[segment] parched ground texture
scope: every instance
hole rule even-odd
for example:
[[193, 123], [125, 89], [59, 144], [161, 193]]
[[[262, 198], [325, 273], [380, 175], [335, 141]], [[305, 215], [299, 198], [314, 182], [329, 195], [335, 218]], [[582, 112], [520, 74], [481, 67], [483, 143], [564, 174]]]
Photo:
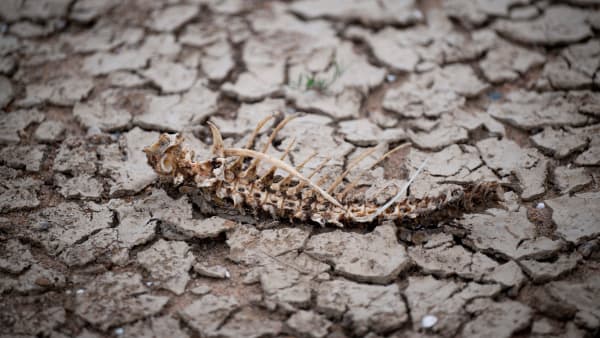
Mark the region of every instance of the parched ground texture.
[[[0, 337], [442, 337], [593, 337], [600, 333], [600, 1], [481, 0], [477, 1], [345, 0], [257, 1], [229, 0], [1, 0], [0, 5], [0, 297]], [[303, 167], [306, 174], [329, 155], [334, 159], [313, 179], [327, 186], [362, 150], [383, 145], [349, 177], [361, 180], [355, 198], [386, 202], [427, 157], [428, 165], [409, 190], [412, 197], [443, 193], [448, 181], [498, 180], [511, 186], [500, 205], [428, 228], [403, 228], [392, 224], [344, 229], [200, 214], [185, 195], [163, 190], [140, 149], [155, 141], [160, 132], [182, 132], [200, 157], [206, 158], [211, 142], [205, 121], [216, 123], [230, 145], [244, 145], [256, 122], [277, 110], [280, 118], [299, 111], [303, 114], [280, 132], [270, 151], [277, 156], [295, 139], [288, 160], [296, 166], [316, 150], [320, 153]], [[412, 145], [361, 176], [357, 174], [390, 147], [405, 143]]]

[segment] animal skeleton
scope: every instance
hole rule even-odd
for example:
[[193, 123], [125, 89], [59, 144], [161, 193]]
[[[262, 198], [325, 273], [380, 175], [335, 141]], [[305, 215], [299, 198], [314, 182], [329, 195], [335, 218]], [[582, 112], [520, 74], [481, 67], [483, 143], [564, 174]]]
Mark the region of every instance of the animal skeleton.
[[[294, 116], [288, 116], [277, 125], [260, 151], [251, 149], [259, 132], [273, 116], [259, 122], [244, 148], [227, 148], [217, 127], [209, 122], [213, 143], [211, 151], [214, 157], [200, 162], [195, 161], [195, 153], [182, 146], [183, 138], [179, 133], [173, 141], [168, 134], [162, 134], [156, 143], [144, 149], [149, 164], [161, 176], [168, 179], [182, 191], [190, 194], [193, 202], [205, 210], [232, 210], [244, 214], [248, 213], [256, 217], [265, 213], [276, 219], [285, 219], [291, 221], [313, 221], [322, 225], [333, 224], [341, 227], [352, 224], [378, 222], [389, 220], [399, 223], [429, 223], [457, 216], [477, 206], [501, 199], [502, 189], [498, 182], [485, 182], [474, 184], [463, 184], [462, 189], [455, 190], [446, 195], [418, 199], [404, 197], [409, 186], [425, 166], [425, 161], [401, 190], [381, 207], [370, 201], [342, 203], [344, 196], [356, 186], [357, 182], [350, 182], [340, 191], [339, 186], [352, 169], [362, 160], [373, 152], [375, 148], [369, 150], [360, 155], [326, 190], [310, 180], [327, 163], [328, 159], [323, 162], [306, 178], [300, 171], [313, 155], [295, 168], [284, 161], [292, 146], [293, 140], [279, 159], [265, 153], [278, 133]], [[371, 168], [396, 151], [405, 147], [405, 145], [392, 149], [367, 169]], [[272, 165], [266, 174], [259, 175], [257, 169], [261, 163]], [[287, 172], [285, 177], [275, 174], [277, 169]]]

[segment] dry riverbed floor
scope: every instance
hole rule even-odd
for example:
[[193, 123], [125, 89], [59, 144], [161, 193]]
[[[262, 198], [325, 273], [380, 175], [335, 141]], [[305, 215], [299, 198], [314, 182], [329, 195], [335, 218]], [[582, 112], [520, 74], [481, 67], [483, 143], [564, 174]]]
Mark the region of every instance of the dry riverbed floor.
[[[600, 333], [600, 2], [595, 0], [414, 1], [312, 0], [286, 1], [202, 0], [161, 1], [73, 0], [1, 0], [0, 5], [0, 211], [0, 337], [438, 337], [593, 337]], [[326, 157], [333, 157], [313, 180], [329, 185], [362, 150], [382, 144], [350, 177], [361, 181], [354, 198], [386, 202], [429, 157], [428, 165], [410, 188], [410, 197], [442, 194], [453, 183], [489, 180], [507, 183], [504, 201], [492, 208], [427, 227], [408, 228], [391, 224], [345, 229], [201, 214], [186, 196], [162, 187], [140, 151], [162, 132], [182, 133], [200, 158], [208, 158], [211, 141], [205, 121], [212, 121], [223, 131], [227, 145], [243, 146], [257, 122], [276, 111], [279, 118], [298, 112], [302, 114], [282, 129], [269, 152], [278, 157], [294, 139], [288, 161], [297, 166], [315, 151], [319, 152], [302, 170], [306, 175]], [[358, 173], [395, 145], [412, 144], [360, 177]], [[259, 136], [259, 144], [268, 140], [268, 129]]]

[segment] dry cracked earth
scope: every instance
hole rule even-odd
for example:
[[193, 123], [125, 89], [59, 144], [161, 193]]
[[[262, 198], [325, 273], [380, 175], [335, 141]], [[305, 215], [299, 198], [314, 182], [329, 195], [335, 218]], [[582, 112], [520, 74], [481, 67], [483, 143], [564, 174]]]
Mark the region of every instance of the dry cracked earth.
[[[253, 1], [227, 0], [118, 1], [114, 0], [1, 0], [0, 9], [0, 337], [453, 337], [593, 337], [600, 333], [600, 1], [594, 0], [545, 1], [527, 0], [376, 1], [346, 0]], [[220, 127], [229, 145], [244, 145], [256, 122], [278, 110], [279, 118], [299, 111], [303, 114], [281, 131], [270, 152], [277, 156], [295, 139], [288, 161], [297, 166], [317, 149], [320, 153], [305, 165], [305, 174], [330, 155], [333, 159], [314, 179], [326, 186], [360, 151], [383, 144], [361, 167], [367, 168], [390, 147], [409, 142], [410, 146], [363, 175], [352, 174], [360, 183], [354, 198], [386, 202], [427, 157], [429, 163], [410, 188], [410, 197], [440, 194], [454, 183], [492, 180], [508, 183], [503, 203], [430, 227], [407, 228], [390, 224], [345, 229], [201, 214], [186, 196], [162, 187], [140, 151], [162, 132], [183, 133], [200, 158], [207, 158], [211, 141], [205, 123], [210, 120]]]

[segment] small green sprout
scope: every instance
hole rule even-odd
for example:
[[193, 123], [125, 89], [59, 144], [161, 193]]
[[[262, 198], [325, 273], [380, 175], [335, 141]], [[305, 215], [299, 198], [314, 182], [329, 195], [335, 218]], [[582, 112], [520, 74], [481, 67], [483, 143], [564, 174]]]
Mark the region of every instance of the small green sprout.
[[306, 91], [313, 90], [320, 92], [326, 91], [328, 87], [332, 84], [343, 74], [343, 70], [341, 66], [336, 62], [334, 62], [334, 72], [331, 78], [329, 79], [318, 78], [318, 76], [313, 74], [305, 75], [307, 74], [300, 74], [296, 82], [291, 87], [298, 89], [302, 89]]

